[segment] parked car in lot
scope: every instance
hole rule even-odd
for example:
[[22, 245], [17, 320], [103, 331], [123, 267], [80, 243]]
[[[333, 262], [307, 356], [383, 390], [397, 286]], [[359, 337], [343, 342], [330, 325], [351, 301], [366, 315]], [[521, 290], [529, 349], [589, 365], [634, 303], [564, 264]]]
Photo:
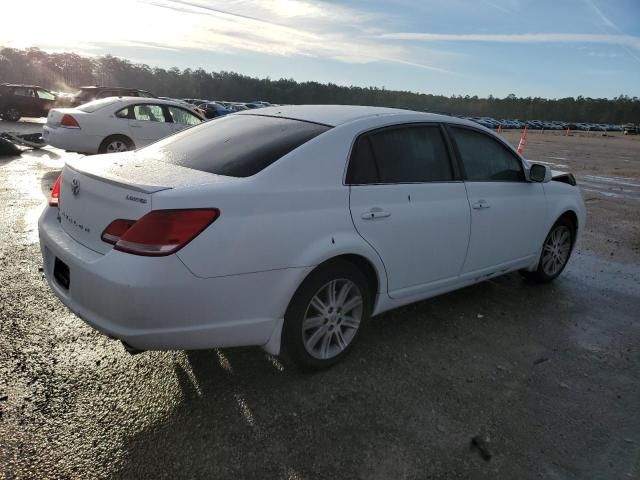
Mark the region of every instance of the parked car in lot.
[[84, 87], [80, 87], [80, 91], [70, 99], [70, 105], [60, 105], [63, 106], [77, 106], [99, 99], [111, 97], [133, 97], [156, 98], [153, 94], [147, 91], [134, 88], [118, 87], [96, 86], [86, 86]]
[[374, 107], [326, 106], [291, 106], [239, 112], [179, 133], [136, 152], [68, 160], [52, 192], [51, 205], [39, 219], [39, 234], [46, 278], [60, 300], [94, 328], [123, 341], [128, 349], [187, 349], [256, 345], [275, 355], [282, 351], [305, 369], [320, 369], [334, 364], [347, 354], [370, 317], [391, 309], [516, 270], [535, 281], [550, 282], [562, 272], [585, 221], [585, 207], [572, 175], [552, 172], [547, 166], [527, 162], [496, 134], [469, 121], [446, 116]]
[[38, 86], [32, 85], [2, 84], [0, 87], [0, 114], [3, 120], [8, 121], [16, 122], [22, 117], [39, 117], [46, 116], [56, 101], [56, 95], [48, 90]]
[[142, 147], [188, 127], [200, 124], [204, 119], [191, 109], [178, 102], [158, 99], [131, 97], [111, 97], [93, 101], [75, 108], [52, 109], [43, 128], [43, 139], [47, 144], [69, 151], [84, 153], [107, 153], [120, 152]]
[[204, 111], [204, 116], [208, 119], [216, 118], [222, 116], [226, 115], [234, 111], [228, 109], [222, 105], [216, 102], [209, 102], [198, 106]]
[[640, 133], [640, 128], [636, 125], [635, 125], [631, 123], [624, 125], [622, 129], [624, 135], [635, 135], [639, 133]]

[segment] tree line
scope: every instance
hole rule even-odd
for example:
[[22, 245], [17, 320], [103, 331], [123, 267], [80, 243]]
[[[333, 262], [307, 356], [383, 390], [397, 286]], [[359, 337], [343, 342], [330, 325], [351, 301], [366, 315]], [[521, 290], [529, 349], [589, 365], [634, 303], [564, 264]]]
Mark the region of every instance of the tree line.
[[256, 78], [229, 71], [208, 72], [201, 68], [181, 70], [175, 67], [168, 69], [152, 67], [109, 55], [94, 58], [71, 53], [48, 53], [36, 48], [22, 49], [0, 48], [0, 82], [34, 84], [57, 91], [71, 92], [84, 85], [126, 86], [150, 91], [156, 95], [180, 98], [196, 98], [245, 102], [256, 100], [263, 100], [279, 104], [349, 104], [382, 106], [469, 116], [489, 116], [497, 118], [508, 118], [607, 123], [640, 123], [640, 98], [621, 95], [612, 99], [577, 96], [557, 99], [549, 99], [538, 97], [516, 97], [513, 93], [503, 98], [453, 95], [451, 97], [373, 87], [342, 86], [331, 83], [301, 82], [289, 79]]

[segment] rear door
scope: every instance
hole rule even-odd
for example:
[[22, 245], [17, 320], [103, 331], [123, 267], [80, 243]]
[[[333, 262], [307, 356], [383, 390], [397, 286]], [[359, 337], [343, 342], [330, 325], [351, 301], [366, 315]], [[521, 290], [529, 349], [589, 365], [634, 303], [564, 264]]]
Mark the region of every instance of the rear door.
[[360, 136], [356, 141], [352, 154], [346, 179], [350, 186], [350, 206], [352, 218], [357, 231], [379, 254], [386, 268], [389, 296], [397, 298], [420, 294], [454, 280], [458, 277], [465, 259], [470, 227], [470, 213], [464, 184], [457, 175], [440, 124], [409, 124], [376, 130]]
[[171, 118], [166, 118], [164, 110], [162, 105], [147, 103], [142, 103], [131, 106], [132, 113], [132, 117], [129, 121], [129, 130], [135, 145], [139, 148], [156, 141], [171, 134], [175, 133], [174, 126]]
[[36, 101], [34, 89], [30, 87], [13, 87], [13, 97], [11, 101], [12, 105], [17, 108], [22, 116], [30, 116], [34, 115], [37, 109], [35, 106]]
[[462, 274], [490, 274], [530, 260], [536, 253], [543, 241], [546, 210], [546, 201], [541, 183], [526, 181], [522, 161], [512, 150], [490, 134], [471, 127], [449, 126], [453, 141], [463, 172], [471, 210], [471, 234], [467, 258]]

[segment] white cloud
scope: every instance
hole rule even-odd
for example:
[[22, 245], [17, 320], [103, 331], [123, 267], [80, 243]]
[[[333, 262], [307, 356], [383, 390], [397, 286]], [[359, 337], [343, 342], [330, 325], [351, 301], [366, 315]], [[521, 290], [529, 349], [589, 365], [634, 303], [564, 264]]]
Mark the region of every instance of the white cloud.
[[487, 42], [510, 43], [585, 43], [608, 44], [625, 46], [640, 50], [640, 37], [627, 35], [607, 34], [584, 34], [562, 33], [536, 33], [514, 34], [445, 34], [423, 33], [402, 32], [400, 33], [390, 33], [379, 35], [380, 39], [404, 40], [428, 42]]

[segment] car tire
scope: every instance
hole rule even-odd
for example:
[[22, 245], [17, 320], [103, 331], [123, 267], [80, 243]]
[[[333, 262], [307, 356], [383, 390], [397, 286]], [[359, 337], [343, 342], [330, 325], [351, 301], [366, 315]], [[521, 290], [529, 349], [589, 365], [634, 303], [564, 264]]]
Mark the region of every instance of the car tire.
[[123, 135], [111, 135], [103, 140], [100, 146], [98, 151], [100, 154], [111, 153], [115, 153], [129, 151], [135, 149], [135, 145], [131, 139]]
[[3, 114], [3, 120], [12, 122], [16, 122], [20, 120], [21, 116], [21, 114], [19, 110], [14, 106], [8, 106], [4, 109]]
[[537, 268], [533, 271], [525, 270], [520, 271], [521, 275], [533, 283], [548, 283], [552, 281], [560, 275], [566, 266], [571, 255], [575, 241], [576, 229], [573, 223], [568, 218], [560, 218], [552, 227], [545, 239]]
[[316, 371], [328, 368], [343, 359], [350, 351], [371, 314], [371, 295], [365, 275], [353, 263], [346, 261], [331, 261], [319, 267], [306, 278], [297, 290], [292, 299], [285, 314], [282, 338], [283, 354], [301, 369], [307, 371]]

